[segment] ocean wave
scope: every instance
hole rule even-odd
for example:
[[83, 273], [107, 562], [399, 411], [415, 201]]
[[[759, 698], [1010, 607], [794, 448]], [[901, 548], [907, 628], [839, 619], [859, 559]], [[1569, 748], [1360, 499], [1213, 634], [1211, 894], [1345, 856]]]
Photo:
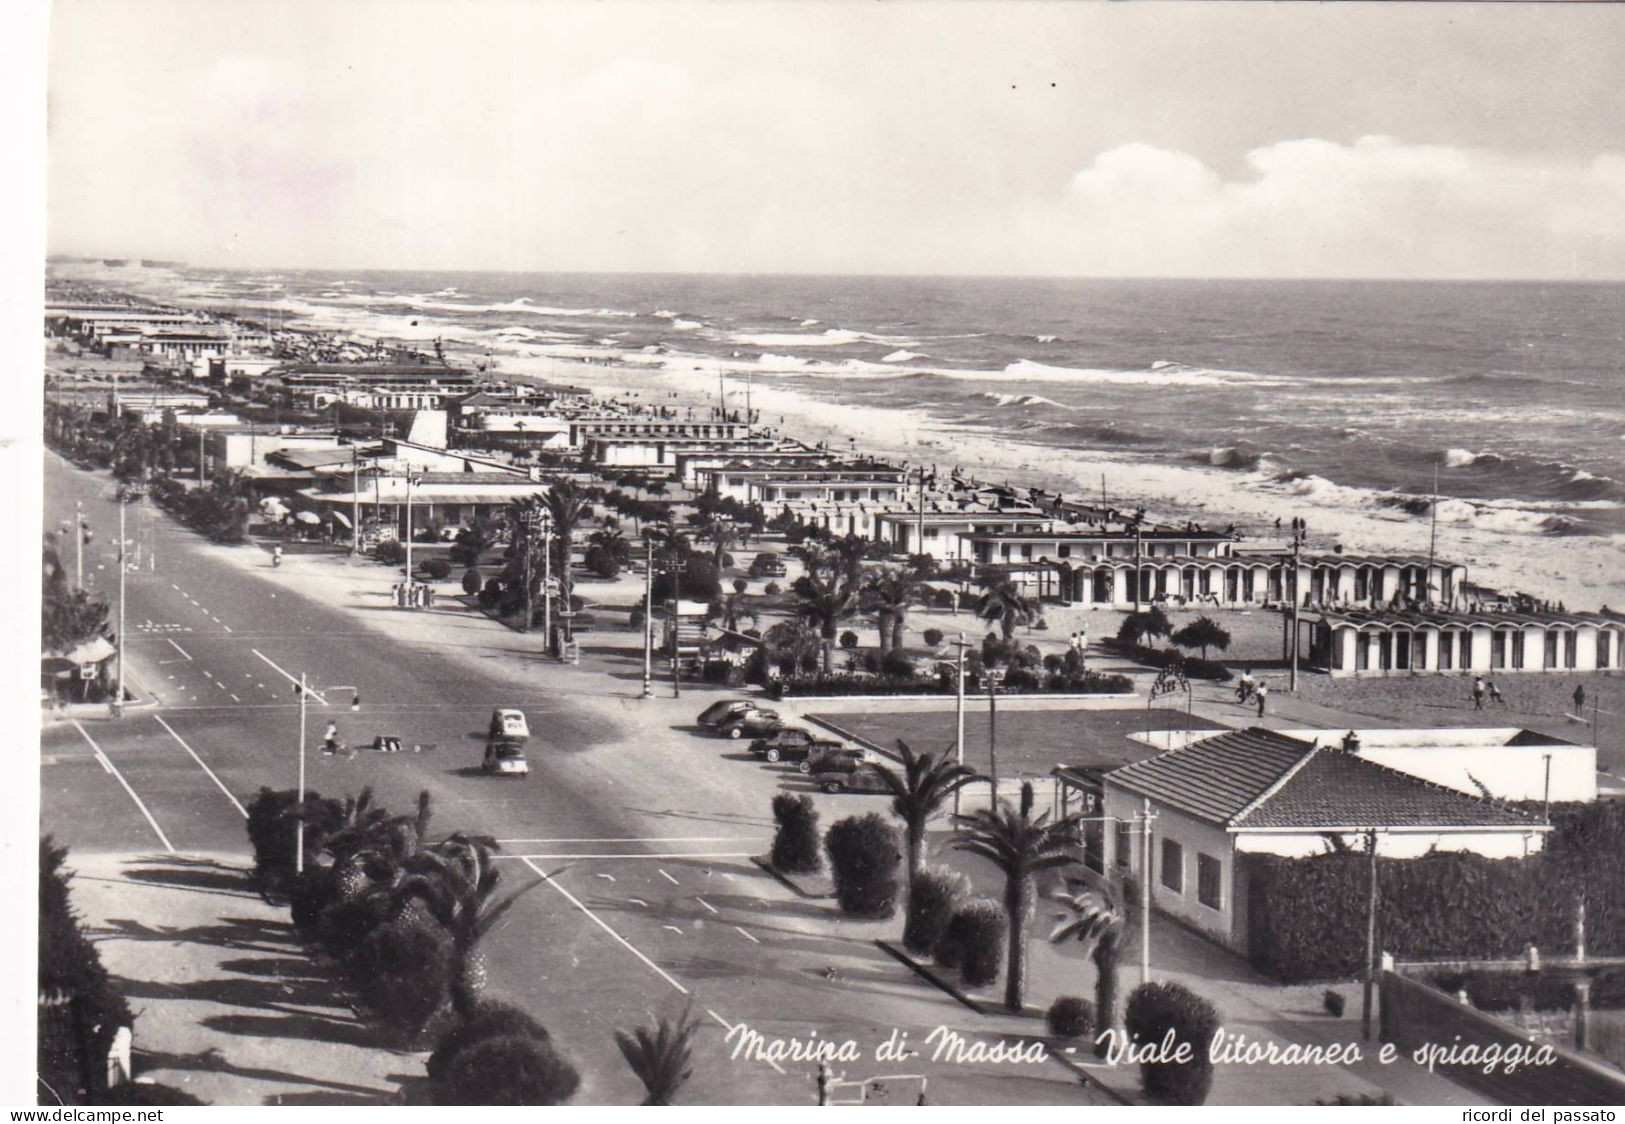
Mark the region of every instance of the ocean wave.
[[1310, 472], [1296, 470], [1272, 475], [1269, 482], [1282, 491], [1328, 506], [1395, 512], [1398, 517], [1430, 518], [1435, 515], [1440, 522], [1481, 531], [1520, 535], [1569, 534], [1584, 531], [1584, 525], [1575, 517], [1524, 505], [1524, 501], [1479, 501], [1455, 497], [1440, 497], [1436, 503], [1429, 495], [1388, 492], [1340, 484]]
[[776, 347], [817, 346], [826, 347], [847, 346], [863, 343], [883, 344], [894, 347], [917, 346], [919, 341], [904, 337], [884, 336], [849, 329], [829, 328], [820, 333], [756, 333], [746, 332], [729, 334], [725, 338], [731, 342], [747, 346]]
[[803, 319], [800, 323], [801, 327], [811, 327], [820, 323], [820, 321], [816, 319]]
[[1441, 466], [1447, 468], [1461, 468], [1476, 464], [1483, 460], [1499, 460], [1492, 454], [1482, 454], [1462, 448], [1450, 448], [1436, 454], [1437, 463]]
[[977, 393], [974, 397], [994, 402], [998, 406], [1003, 407], [1022, 406], [1026, 407], [1039, 406], [1048, 406], [1063, 409], [1074, 409], [1042, 395], [1030, 393], [1026, 394], [1004, 393], [992, 391], [983, 391]]
[[1052, 423], [1039, 426], [1036, 432], [1046, 437], [1058, 437], [1069, 443], [1076, 442], [1099, 445], [1144, 445], [1157, 443], [1157, 438], [1120, 428], [1110, 422], [1102, 424], [1080, 423]]
[[882, 358], [881, 362], [890, 363], [900, 363], [929, 358], [929, 356], [903, 349], [892, 352]]
[[1195, 454], [1193, 458], [1216, 467], [1231, 469], [1251, 469], [1260, 467], [1266, 459], [1272, 455], [1269, 451], [1235, 446], [1220, 446]]
[[1036, 342], [1048, 344], [1056, 342], [1059, 337], [1052, 334], [1041, 334], [1033, 337]]
[[606, 319], [635, 318], [636, 312], [606, 308], [582, 309], [536, 305], [529, 297], [520, 297], [506, 303], [482, 304], [432, 299], [440, 294], [422, 295], [404, 295], [385, 299], [387, 303], [399, 303], [425, 311], [443, 311], [468, 314], [498, 314], [521, 313], [544, 316], [602, 318]]

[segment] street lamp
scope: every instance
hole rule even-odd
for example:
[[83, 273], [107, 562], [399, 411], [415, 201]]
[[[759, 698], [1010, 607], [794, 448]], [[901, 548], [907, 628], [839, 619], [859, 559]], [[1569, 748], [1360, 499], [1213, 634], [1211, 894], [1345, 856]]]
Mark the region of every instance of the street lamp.
[[653, 698], [652, 681], [652, 643], [653, 631], [652, 608], [652, 596], [654, 565], [654, 554], [653, 541], [650, 537], [646, 542], [647, 554], [645, 592], [645, 615], [643, 623], [644, 641], [644, 664], [642, 698]]
[[[308, 697], [314, 695], [324, 706], [329, 705], [321, 693], [308, 685], [306, 675], [302, 672], [294, 688], [299, 701], [298, 778], [298, 807], [300, 814], [296, 816], [296, 875], [304, 872], [304, 825], [303, 806], [306, 796], [306, 718]], [[359, 711], [361, 702], [358, 688], [350, 685], [333, 685], [324, 690], [347, 690], [352, 691], [351, 712]]]
[[[406, 504], [405, 549], [406, 581], [409, 593], [413, 584], [412, 549], [413, 534], [412, 529], [412, 486], [422, 480], [422, 475], [415, 475], [408, 469], [405, 479]], [[413, 599], [408, 596], [408, 607], [414, 607]]]

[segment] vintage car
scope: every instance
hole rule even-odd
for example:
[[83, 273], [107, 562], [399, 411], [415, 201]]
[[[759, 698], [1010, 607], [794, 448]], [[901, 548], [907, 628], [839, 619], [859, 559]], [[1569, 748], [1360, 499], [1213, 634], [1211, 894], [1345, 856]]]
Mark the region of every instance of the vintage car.
[[776, 711], [758, 706], [754, 701], [736, 699], [715, 703], [705, 709], [696, 719], [698, 726], [735, 740], [747, 736], [758, 737], [774, 733], [784, 725]]
[[528, 723], [523, 712], [515, 708], [498, 708], [493, 711], [487, 735], [492, 739], [504, 738], [522, 742], [529, 737]]
[[487, 742], [481, 768], [486, 772], [498, 775], [521, 776], [529, 776], [529, 766], [524, 754], [524, 747], [518, 740], [498, 737]]
[[[813, 760], [840, 752], [846, 748], [839, 740], [819, 737], [807, 730], [786, 727], [751, 742], [750, 751], [770, 763], [787, 762], [796, 763], [802, 773], [809, 772]], [[861, 758], [861, 750], [853, 751]]]
[[811, 779], [825, 792], [832, 794], [844, 792], [893, 795], [894, 791], [872, 763], [861, 763], [856, 767], [846, 771], [822, 768], [813, 770]]

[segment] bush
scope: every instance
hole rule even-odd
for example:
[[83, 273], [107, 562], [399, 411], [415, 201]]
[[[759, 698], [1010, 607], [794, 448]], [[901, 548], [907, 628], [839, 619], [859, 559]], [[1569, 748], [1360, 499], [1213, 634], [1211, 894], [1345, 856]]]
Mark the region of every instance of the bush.
[[423, 564], [422, 571], [432, 580], [444, 580], [450, 577], [453, 569], [451, 561], [446, 558], [433, 558]]
[[781, 594], [782, 588], [777, 581], [769, 581], [764, 588], [765, 595], [771, 596]]
[[1047, 1026], [1051, 1037], [1072, 1040], [1089, 1037], [1092, 1033], [1096, 1023], [1094, 1005], [1088, 1000], [1078, 997], [1062, 996], [1053, 1001], [1046, 1015]]
[[910, 679], [915, 677], [916, 671], [914, 660], [900, 649], [891, 648], [881, 656], [879, 669], [881, 674], [898, 679]]
[[[292, 815], [298, 806], [298, 793], [295, 789], [277, 790], [262, 786], [247, 808], [247, 831], [255, 857], [255, 874], [264, 892], [281, 893], [292, 884], [295, 874], [297, 847], [296, 822]], [[325, 806], [334, 821], [342, 815], [342, 806], [335, 801], [324, 800], [318, 792], [306, 789], [306, 807], [314, 811]], [[310, 855], [322, 843], [316, 822], [309, 822], [305, 834], [306, 855]], [[312, 821], [324, 818], [313, 814]]]
[[550, 1041], [549, 1032], [526, 1012], [514, 1005], [491, 999], [480, 999], [465, 1019], [442, 1035], [427, 1062], [427, 1071], [430, 1082], [440, 1083], [449, 1079], [451, 1062], [460, 1051], [476, 1043], [490, 1038], [516, 1035], [544, 1041]]
[[939, 945], [958, 903], [970, 893], [970, 882], [963, 874], [947, 869], [922, 871], [913, 881], [909, 895], [903, 941], [905, 948], [917, 954], [928, 955]]
[[942, 937], [934, 951], [934, 959], [944, 968], [959, 968], [963, 982], [971, 987], [989, 985], [998, 979], [1002, 957], [1005, 951], [1005, 917], [1003, 909], [996, 903], [984, 900], [969, 903], [955, 910]]
[[839, 637], [839, 643], [840, 647], [847, 650], [851, 650], [856, 648], [859, 642], [859, 638], [855, 631], [847, 630], [841, 633]]
[[418, 1032], [446, 1003], [457, 966], [451, 937], [435, 922], [407, 917], [399, 917], [373, 929], [349, 957], [348, 967], [362, 999], [386, 1023], [409, 1034]]
[[943, 632], [939, 629], [935, 628], [928, 628], [923, 633], [923, 640], [926, 645], [933, 648], [938, 646], [943, 642], [944, 636]]
[[804, 794], [781, 793], [773, 798], [772, 805], [773, 816], [778, 825], [771, 849], [771, 862], [775, 869], [789, 873], [812, 873], [818, 871], [823, 863], [819, 844], [818, 817], [812, 798]]
[[1323, 995], [1323, 1005], [1328, 1014], [1335, 1018], [1341, 1018], [1345, 1010], [1345, 997], [1339, 992], [1333, 989], [1327, 989]]
[[1188, 1043], [1192, 1056], [1190, 1062], [1141, 1062], [1142, 1085], [1148, 1098], [1180, 1105], [1202, 1105], [1211, 1087], [1213, 1066], [1209, 1051], [1212, 1039], [1219, 1026], [1219, 1015], [1211, 1003], [1177, 983], [1154, 982], [1140, 985], [1130, 994], [1125, 1013], [1125, 1027], [1132, 1040], [1141, 1043], [1162, 1043], [1171, 1030], [1174, 1044]]
[[405, 547], [396, 540], [387, 540], [378, 543], [374, 548], [373, 555], [377, 561], [386, 565], [399, 565], [405, 561]]
[[441, 1106], [538, 1106], [565, 1103], [579, 1087], [579, 1074], [567, 1060], [560, 1056], [547, 1039], [521, 1034], [508, 1034], [484, 1038], [461, 1049], [446, 1063], [443, 1079], [432, 1086], [433, 1100]]
[[641, 605], [632, 607], [629, 612], [628, 627], [635, 631], [642, 630], [647, 621], [647, 618], [644, 607]]
[[584, 558], [584, 564], [589, 571], [601, 579], [608, 580], [615, 578], [619, 573], [620, 565], [616, 558], [607, 550], [600, 545], [594, 544], [587, 549]]
[[466, 595], [476, 595], [481, 591], [484, 579], [478, 570], [474, 568], [469, 568], [464, 573], [461, 580], [461, 587]]
[[898, 872], [902, 858], [896, 831], [876, 812], [839, 821], [827, 833], [825, 843], [829, 855], [836, 896], [843, 913], [884, 918], [894, 914], [899, 893]]

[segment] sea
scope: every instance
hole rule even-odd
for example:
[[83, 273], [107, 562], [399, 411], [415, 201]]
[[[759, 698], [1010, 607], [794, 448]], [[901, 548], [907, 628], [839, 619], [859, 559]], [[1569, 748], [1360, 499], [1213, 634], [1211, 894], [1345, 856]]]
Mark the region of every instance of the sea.
[[449, 354], [514, 374], [579, 370], [578, 381], [716, 401], [719, 377], [737, 410], [744, 385], [794, 433], [794, 418], [837, 418], [869, 447], [989, 478], [1011, 478], [1176, 518], [1198, 518], [1270, 539], [1280, 518], [1305, 517], [1313, 534], [1356, 551], [1432, 551], [1470, 563], [1484, 579], [1577, 608], [1625, 602], [1625, 284], [1061, 279], [226, 270], [82, 266], [101, 281], [171, 301], [230, 310], [274, 323], [443, 345]]

